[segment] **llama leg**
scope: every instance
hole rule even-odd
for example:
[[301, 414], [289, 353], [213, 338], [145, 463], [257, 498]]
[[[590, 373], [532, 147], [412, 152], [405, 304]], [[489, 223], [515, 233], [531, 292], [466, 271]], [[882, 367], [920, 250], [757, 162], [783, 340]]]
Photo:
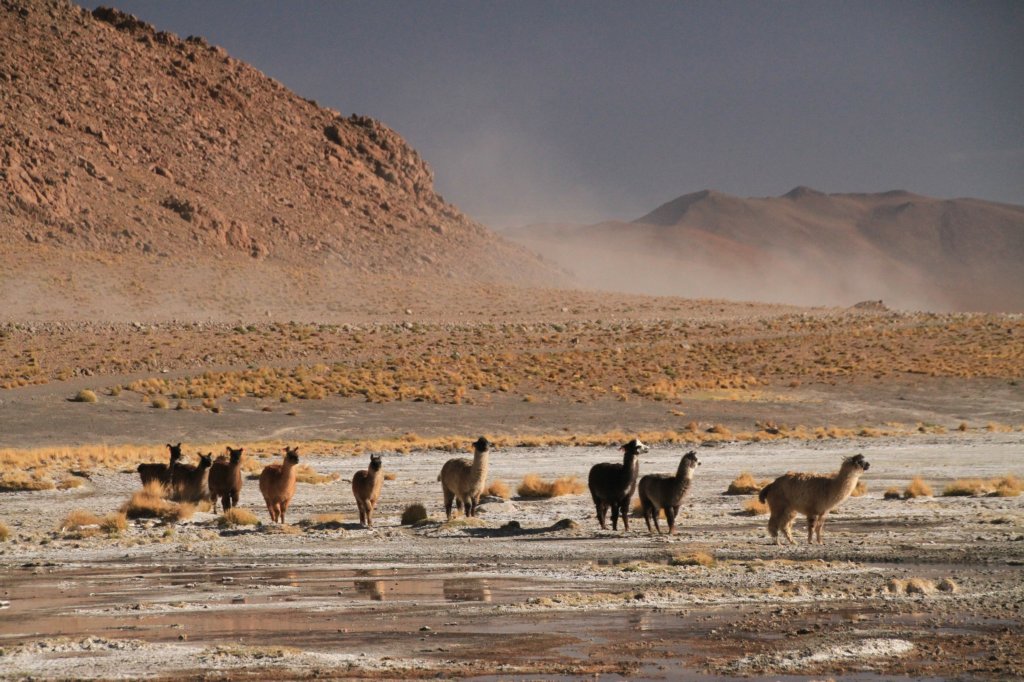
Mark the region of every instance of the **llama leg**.
[[359, 515], [359, 524], [365, 526], [366, 524], [366, 517], [364, 509], [364, 502], [361, 500], [357, 500], [357, 507]]
[[645, 499], [641, 502], [642, 506], [642, 510], [646, 526], [650, 534], [654, 534], [651, 521], [652, 511], [650, 506]]
[[659, 522], [660, 512], [660, 508], [654, 505], [651, 505], [651, 509], [650, 511], [654, 526], [659, 536], [661, 533]]
[[668, 524], [668, 534], [672, 535], [674, 532], [676, 513], [677, 508], [670, 506], [665, 508], [666, 517]]
[[611, 522], [613, 530], [617, 530], [618, 519], [619, 515], [619, 507], [617, 502], [612, 502], [610, 506], [611, 508]]
[[[212, 511], [215, 515], [217, 512], [217, 501], [218, 499], [216, 495], [212, 494], [210, 496], [210, 500], [212, 504]], [[228, 511], [225, 507], [223, 511]]]
[[824, 513], [819, 516], [816, 528], [817, 541], [819, 545], [823, 545], [822, 535], [823, 527], [825, 519], [826, 514]]
[[807, 515], [807, 522], [808, 544], [813, 544], [813, 535], [815, 530], [816, 530], [819, 517], [815, 515]]
[[631, 500], [627, 499], [621, 502], [619, 506], [619, 511], [624, 527], [624, 531], [629, 531], [629, 506]]
[[444, 497], [444, 503], [446, 515], [447, 520], [451, 520], [452, 514], [452, 506], [454, 498], [454, 494], [446, 488], [443, 489]]
[[265, 500], [266, 507], [271, 518], [271, 521], [276, 521], [275, 510], [273, 506], [270, 502]]
[[233, 491], [230, 494], [231, 507], [238, 507], [239, 497], [240, 497], [239, 492]]
[[791, 510], [787, 510], [782, 520], [781, 526], [786, 538], [790, 544], [795, 545], [797, 544], [792, 535], [792, 527], [796, 516], [796, 512]]
[[771, 537], [776, 545], [781, 545], [781, 542], [779, 538], [779, 516], [773, 511], [768, 522], [768, 530]]
[[602, 530], [606, 530], [606, 524], [607, 504], [602, 500], [595, 500], [596, 511], [596, 515]]

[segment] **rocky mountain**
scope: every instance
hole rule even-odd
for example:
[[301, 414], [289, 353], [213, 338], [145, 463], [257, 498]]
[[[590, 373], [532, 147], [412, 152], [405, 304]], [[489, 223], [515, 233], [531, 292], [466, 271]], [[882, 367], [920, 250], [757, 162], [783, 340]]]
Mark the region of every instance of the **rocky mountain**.
[[522, 247], [509, 243], [465, 216], [434, 192], [431, 168], [398, 134], [371, 118], [340, 113], [318, 105], [198, 37], [179, 38], [113, 9], [100, 8], [91, 13], [63, 0], [0, 0], [0, 308], [31, 315], [120, 315], [120, 311], [229, 316], [312, 305], [319, 310], [348, 305], [353, 296], [374, 297], [397, 279], [416, 280], [425, 297], [436, 287], [444, 296], [477, 282], [523, 285], [564, 283], [564, 275]]
[[880, 299], [902, 308], [1024, 312], [1024, 207], [969, 199], [937, 199], [900, 191], [871, 194], [826, 194], [800, 186], [781, 197], [742, 198], [709, 190], [678, 197], [632, 222], [609, 221], [595, 225], [536, 225], [509, 232], [509, 236], [565, 265], [591, 286], [636, 292], [776, 301], [801, 304], [849, 305], [865, 299]]

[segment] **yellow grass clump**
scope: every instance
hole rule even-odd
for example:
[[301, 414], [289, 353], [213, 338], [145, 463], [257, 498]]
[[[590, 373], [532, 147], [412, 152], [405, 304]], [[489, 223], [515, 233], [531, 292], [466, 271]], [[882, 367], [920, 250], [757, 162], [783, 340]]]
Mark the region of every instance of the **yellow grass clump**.
[[959, 592], [959, 587], [955, 581], [951, 578], [947, 577], [941, 580], [936, 586], [939, 591], [953, 593]]
[[384, 473], [384, 480], [387, 481], [393, 481], [397, 479], [397, 474], [389, 471]]
[[771, 482], [768, 480], [756, 481], [750, 472], [741, 472], [729, 485], [725, 493], [727, 495], [746, 495], [759, 493], [761, 489]]
[[762, 503], [756, 496], [746, 501], [743, 507], [744, 513], [748, 515], [753, 516], [768, 514], [770, 510], [768, 505], [766, 503]]
[[71, 511], [65, 518], [58, 528], [58, 532], [78, 537], [86, 537], [103, 532], [113, 536], [127, 529], [126, 516], [122, 513], [113, 513], [100, 517], [88, 511], [79, 509]]
[[868, 490], [866, 483], [863, 481], [858, 481], [854, 489], [851, 493], [850, 497], [858, 497], [862, 496], [866, 494]]
[[517, 488], [517, 494], [521, 497], [528, 499], [545, 499], [559, 496], [579, 494], [587, 490], [586, 486], [581, 480], [574, 476], [561, 477], [552, 481], [546, 481], [536, 474], [530, 473], [525, 476]]
[[59, 532], [77, 531], [90, 526], [99, 526], [101, 519], [93, 513], [79, 509], [72, 511], [67, 515], [58, 528]]
[[915, 476], [907, 486], [903, 493], [904, 499], [911, 499], [919, 497], [933, 497], [933, 491], [931, 486], [926, 483], [921, 476]]
[[187, 503], [175, 503], [166, 499], [166, 489], [157, 481], [151, 481], [142, 489], [133, 494], [120, 510], [128, 519], [149, 518], [157, 518], [169, 522], [186, 520], [192, 516], [195, 511], [195, 505]]
[[155, 395], [150, 397], [150, 401], [151, 407], [158, 409], [167, 409], [170, 407], [170, 403], [168, 399], [161, 395]]
[[72, 398], [72, 402], [93, 403], [98, 402], [97, 394], [93, 391], [88, 389], [82, 389]]
[[674, 566], [701, 566], [707, 568], [713, 567], [716, 563], [714, 556], [706, 552], [698, 551], [690, 553], [676, 556], [670, 558], [669, 565]]
[[246, 509], [238, 507], [232, 507], [223, 513], [218, 520], [218, 524], [224, 527], [232, 527], [257, 525], [260, 523], [255, 514]]
[[84, 479], [76, 476], [69, 476], [57, 483], [56, 488], [60, 490], [66, 490], [80, 487], [84, 485]]
[[5, 523], [0, 522], [0, 542], [6, 542], [9, 538], [11, 533], [9, 528]]
[[321, 474], [315, 471], [312, 467], [307, 464], [300, 464], [295, 467], [296, 473], [296, 481], [300, 483], [315, 484], [323, 484], [330, 483], [340, 480], [340, 475], [336, 473], [332, 474]]
[[1016, 476], [1008, 475], [1002, 478], [982, 479], [977, 478], [969, 479], [958, 479], [947, 485], [943, 491], [942, 495], [947, 497], [988, 495], [1002, 497], [1014, 497], [1020, 495], [1024, 487]]
[[427, 511], [424, 505], [420, 503], [413, 503], [406, 507], [401, 516], [401, 525], [414, 525], [426, 520], [428, 517]]
[[29, 471], [9, 470], [0, 474], [0, 492], [53, 490], [55, 486], [45, 470], [33, 470]]
[[324, 514], [318, 514], [311, 517], [310, 521], [315, 524], [342, 524], [345, 520], [344, 514], [338, 513], [326, 513]]
[[507, 484], [502, 479], [498, 479], [493, 481], [484, 491], [484, 495], [488, 496], [497, 497], [506, 500], [510, 499], [511, 495], [511, 491]]

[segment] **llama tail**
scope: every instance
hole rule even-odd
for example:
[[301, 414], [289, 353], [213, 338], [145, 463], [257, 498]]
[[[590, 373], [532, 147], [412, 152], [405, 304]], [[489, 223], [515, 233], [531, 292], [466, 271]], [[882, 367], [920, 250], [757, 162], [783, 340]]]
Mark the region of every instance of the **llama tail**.
[[758, 496], [759, 500], [762, 504], [766, 503], [766, 500], [769, 493], [774, 484], [774, 482], [761, 489]]

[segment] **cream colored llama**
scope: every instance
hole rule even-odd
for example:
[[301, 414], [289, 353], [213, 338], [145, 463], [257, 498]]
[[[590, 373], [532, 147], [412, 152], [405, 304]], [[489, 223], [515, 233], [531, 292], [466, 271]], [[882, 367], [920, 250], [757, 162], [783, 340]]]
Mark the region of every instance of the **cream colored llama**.
[[458, 509], [463, 510], [467, 517], [475, 516], [480, 496], [485, 488], [488, 469], [488, 453], [492, 444], [482, 436], [473, 443], [474, 451], [474, 459], [460, 458], [449, 459], [443, 466], [437, 480], [442, 483], [446, 515], [447, 519], [451, 520], [453, 499]]

